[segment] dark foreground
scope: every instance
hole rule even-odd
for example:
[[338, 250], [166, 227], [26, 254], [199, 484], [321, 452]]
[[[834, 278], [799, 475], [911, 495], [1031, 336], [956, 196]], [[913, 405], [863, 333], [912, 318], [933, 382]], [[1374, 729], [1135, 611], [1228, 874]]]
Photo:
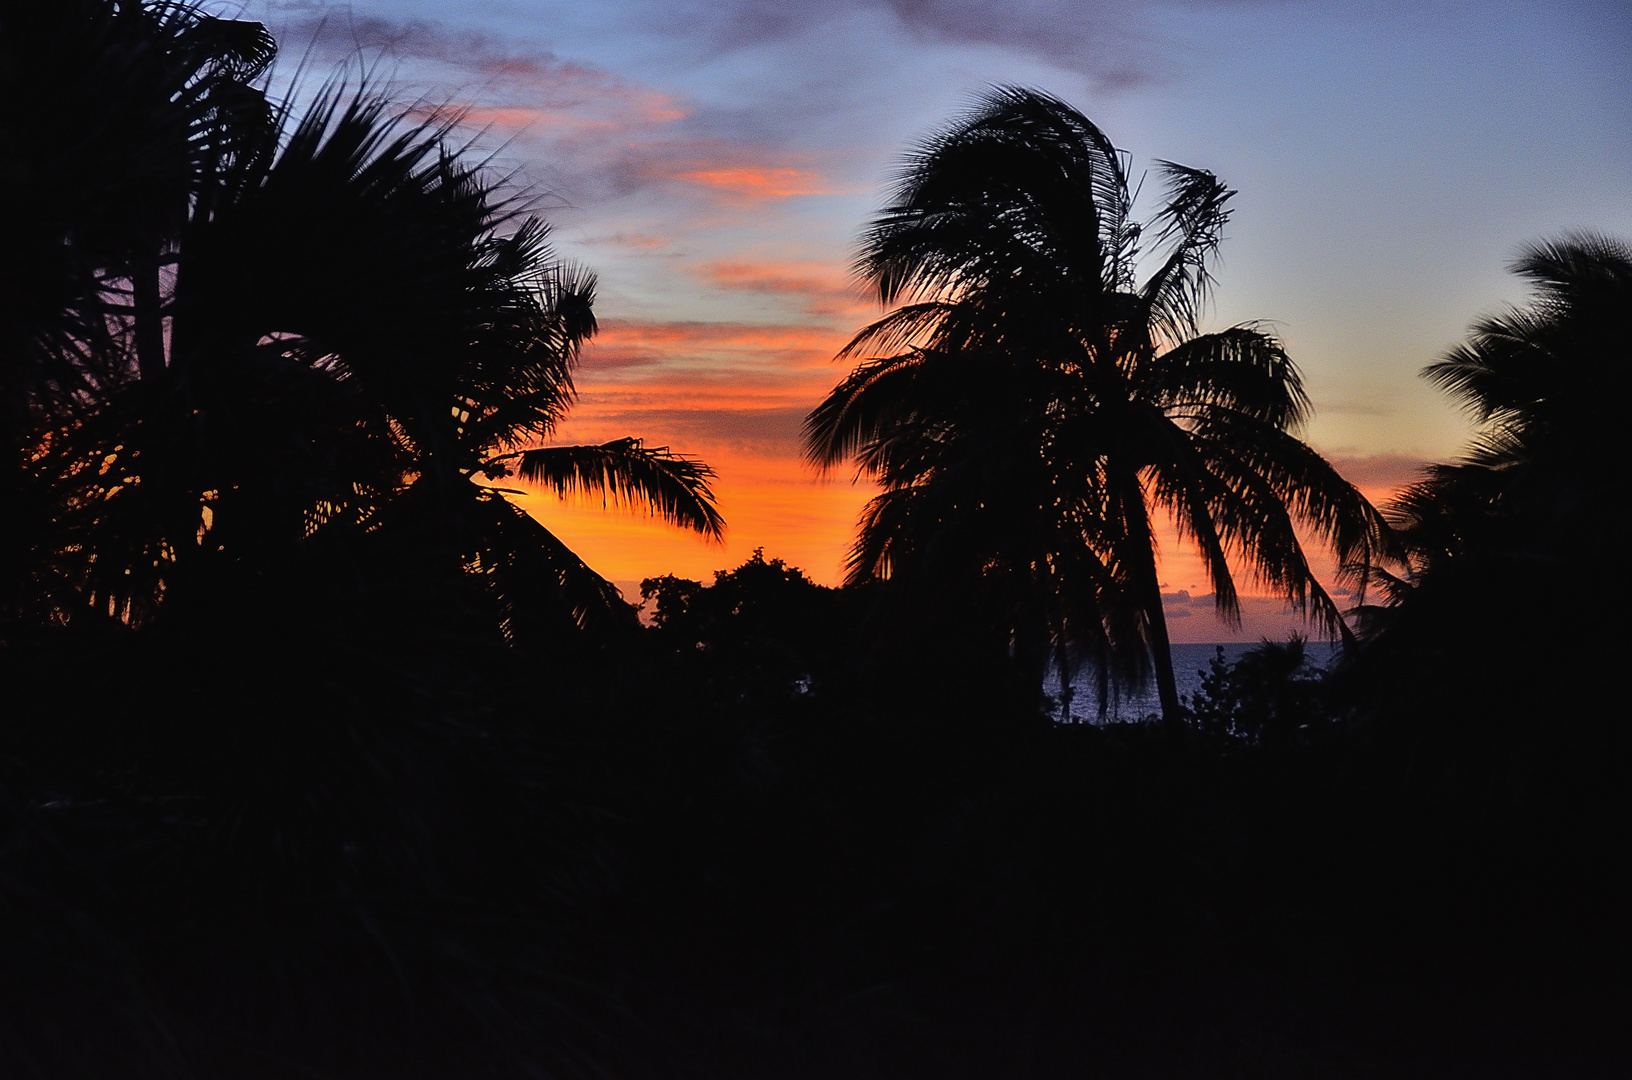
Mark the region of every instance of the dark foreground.
[[1386, 716], [1343, 703], [1341, 686], [1243, 681], [1189, 729], [1051, 727], [1001, 658], [955, 636], [944, 618], [882, 625], [868, 596], [817, 589], [772, 566], [747, 594], [669, 592], [666, 624], [610, 646], [498, 663], [502, 648], [420, 593], [321, 615], [313, 599], [280, 587], [247, 619], [218, 615], [143, 633], [79, 628], [12, 646], [2, 659], [6, 704], [0, 802], [0, 1052], [7, 1077], [185, 1077], [1350, 1077], [1623, 1076], [1629, 1067], [1624, 794], [1618, 738], [1568, 718]]

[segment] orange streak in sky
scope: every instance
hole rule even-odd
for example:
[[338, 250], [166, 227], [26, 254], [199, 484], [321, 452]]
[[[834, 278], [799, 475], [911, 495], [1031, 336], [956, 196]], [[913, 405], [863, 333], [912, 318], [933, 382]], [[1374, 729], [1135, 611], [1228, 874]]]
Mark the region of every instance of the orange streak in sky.
[[[733, 567], [745, 561], [755, 547], [764, 547], [768, 556], [784, 558], [823, 584], [837, 584], [843, 577], [843, 563], [862, 504], [872, 493], [870, 486], [852, 485], [845, 478], [819, 480], [797, 456], [740, 452], [722, 444], [709, 447], [704, 457], [717, 473], [714, 489], [728, 526], [724, 545], [712, 544], [637, 511], [604, 508], [600, 498], [561, 501], [543, 491], [522, 496], [520, 503], [607, 579], [626, 582], [667, 573], [709, 581], [714, 570]], [[664, 441], [660, 432], [649, 432], [648, 444]]]
[[[558, 442], [600, 442], [631, 435], [703, 460], [717, 471], [714, 487], [728, 530], [724, 545], [709, 544], [637, 511], [605, 507], [599, 498], [565, 503], [542, 491], [523, 496], [522, 503], [606, 578], [626, 583], [666, 573], [708, 581], [713, 571], [739, 565], [757, 547], [802, 569], [823, 584], [839, 584], [859, 513], [876, 486], [851, 482], [849, 471], [821, 477], [802, 458], [802, 418], [845, 373], [831, 358], [849, 335], [818, 325], [609, 320], [587, 354], [578, 405], [557, 434]], [[1303, 624], [1285, 612], [1241, 564], [1234, 567], [1246, 617], [1242, 628], [1234, 631], [1212, 615], [1211, 584], [1191, 542], [1181, 541], [1170, 524], [1161, 530], [1159, 570], [1165, 593], [1190, 592], [1192, 604], [1176, 600], [1169, 614], [1174, 641], [1199, 642], [1280, 637]], [[1376, 502], [1412, 478], [1408, 460], [1356, 459], [1336, 463]], [[1304, 546], [1317, 577], [1330, 588], [1335, 585], [1335, 565], [1319, 543], [1307, 537]]]
[[675, 174], [678, 178], [753, 201], [832, 193], [832, 189], [817, 173], [801, 169], [743, 165], [694, 169]]

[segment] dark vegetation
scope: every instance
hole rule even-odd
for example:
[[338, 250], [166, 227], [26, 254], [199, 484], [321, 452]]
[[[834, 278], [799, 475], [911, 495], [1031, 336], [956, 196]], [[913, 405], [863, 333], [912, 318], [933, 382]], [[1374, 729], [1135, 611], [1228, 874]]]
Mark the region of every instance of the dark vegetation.
[[[706, 584], [664, 577], [643, 585], [651, 626], [499, 489], [506, 476], [643, 503], [683, 528], [718, 530], [703, 465], [632, 441], [545, 449], [593, 321], [591, 278], [550, 258], [541, 227], [452, 150], [446, 129], [401, 123], [374, 97], [336, 87], [297, 118], [256, 89], [274, 48], [258, 26], [207, 19], [186, 5], [0, 2], [0, 130], [7, 136], [0, 301], [0, 1075], [23, 1077], [1283, 1077], [1624, 1076], [1627, 1070], [1627, 737], [1617, 669], [1628, 635], [1593, 586], [1625, 551], [1628, 474], [1613, 465], [1628, 369], [1632, 250], [1586, 235], [1532, 249], [1517, 266], [1537, 287], [1528, 307], [1484, 322], [1429, 374], [1473, 409], [1482, 434], [1463, 461], [1435, 467], [1380, 520], [1290, 432], [1303, 408], [1295, 371], [1275, 340], [1250, 327], [1202, 336], [1193, 319], [1228, 193], [1208, 174], [1172, 166], [1164, 270], [1141, 288], [1105, 250], [1130, 239], [1120, 156], [1060, 102], [1014, 90], [931, 146], [866, 249], [880, 291], [928, 288], [915, 322], [885, 344], [812, 420], [823, 461], [860, 451], [887, 491], [863, 525], [854, 583], [832, 590], [761, 554]], [[1051, 724], [1036, 676], [1050, 653], [1124, 680], [1162, 662], [1137, 529], [1156, 505], [1175, 511], [1202, 545], [1236, 550], [1315, 614], [1336, 615], [1284, 525], [1311, 520], [1374, 589], [1341, 665], [1321, 676], [1295, 639], [1222, 666], [1161, 725]], [[1033, 207], [1076, 207], [1070, 248], [1050, 248], [1048, 214], [1018, 231], [1038, 282], [1033, 338], [1018, 345], [989, 320], [1007, 301], [977, 287], [991, 222], [963, 221], [950, 246], [919, 245], [920, 199], [977, 208], [1042, 178], [1078, 182], [1097, 203], [1062, 194]], [[1058, 452], [1041, 463], [987, 421]], [[1039, 485], [1064, 494], [1016, 518]], [[1027, 495], [989, 513], [984, 493]]]

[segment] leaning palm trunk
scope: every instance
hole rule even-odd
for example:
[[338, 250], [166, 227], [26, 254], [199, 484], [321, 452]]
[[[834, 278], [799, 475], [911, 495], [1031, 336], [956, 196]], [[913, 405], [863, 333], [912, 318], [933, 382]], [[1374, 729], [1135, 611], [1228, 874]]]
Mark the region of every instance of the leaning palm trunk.
[[[1140, 602], [1145, 622], [1145, 638], [1151, 654], [1153, 675], [1164, 722], [1170, 729], [1178, 725], [1182, 712], [1172, 665], [1171, 643], [1163, 606], [1160, 583], [1148, 517], [1144, 517], [1142, 528], [1130, 546], [1131, 559], [1137, 567], [1134, 579], [1136, 602]], [[1141, 499], [1136, 507], [1141, 513], [1144, 508]]]
[[[1162, 162], [1168, 198], [1151, 223], [1135, 222], [1126, 159], [1082, 114], [1046, 94], [1014, 88], [996, 90], [976, 112], [926, 141], [907, 159], [894, 197], [865, 234], [856, 271], [891, 312], [861, 331], [840, 356], [858, 365], [807, 419], [807, 452], [822, 469], [851, 459], [885, 489], [862, 522], [851, 565], [851, 580], [890, 576], [966, 581], [982, 577], [1014, 594], [1003, 609], [1036, 622], [999, 628], [1015, 641], [1041, 635], [1091, 658], [1118, 683], [1137, 686], [1153, 671], [1167, 722], [1181, 720], [1156, 564], [1153, 519], [1166, 513], [1203, 558], [1220, 616], [1238, 624], [1241, 610], [1230, 559], [1337, 636], [1349, 633], [1336, 603], [1311, 571], [1297, 536], [1301, 525], [1332, 546], [1357, 592], [1388, 535], [1375, 509], [1295, 434], [1309, 410], [1298, 372], [1276, 337], [1251, 324], [1204, 334], [1200, 322], [1232, 192], [1208, 172]], [[1141, 284], [1135, 273], [1142, 236], [1157, 237], [1156, 270]], [[913, 513], [894, 512], [909, 492]]]

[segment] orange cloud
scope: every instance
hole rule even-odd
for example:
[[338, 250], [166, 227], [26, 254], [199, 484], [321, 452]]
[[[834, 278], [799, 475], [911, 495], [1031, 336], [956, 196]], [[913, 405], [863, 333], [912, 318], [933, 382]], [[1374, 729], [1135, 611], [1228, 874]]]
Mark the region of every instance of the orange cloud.
[[801, 168], [741, 166], [695, 169], [674, 174], [678, 178], [749, 201], [783, 199], [797, 196], [831, 194], [832, 190], [818, 174]]
[[597, 245], [608, 245], [636, 251], [657, 251], [669, 247], [671, 242], [669, 238], [641, 233], [618, 232], [613, 234], [586, 238], [585, 243]]
[[547, 52], [530, 55], [511, 52], [508, 44], [477, 34], [448, 36], [432, 24], [418, 22], [397, 27], [383, 20], [364, 20], [366, 35], [396, 53], [479, 74], [484, 85], [482, 100], [420, 106], [412, 111], [423, 117], [454, 120], [470, 126], [545, 132], [570, 138], [588, 133], [616, 133], [626, 138], [686, 118], [690, 113], [678, 96], [628, 81], [617, 74], [582, 63], [562, 61]]
[[418, 115], [434, 120], [449, 119], [471, 127], [542, 131], [571, 135], [590, 133], [626, 132], [641, 128], [654, 127], [685, 118], [688, 112], [672, 97], [654, 91], [638, 90], [613, 84], [595, 87], [596, 93], [570, 96], [564, 100], [542, 103], [476, 104], [450, 105], [414, 110]]
[[790, 160], [787, 152], [720, 140], [650, 142], [638, 147], [642, 173], [651, 180], [679, 181], [704, 189], [714, 197], [739, 206], [759, 206], [765, 202], [801, 196], [835, 194], [840, 191], [808, 160]]
[[[849, 470], [821, 478], [802, 458], [803, 417], [844, 373], [830, 360], [848, 332], [791, 323], [609, 320], [585, 357], [579, 404], [557, 434], [562, 441], [598, 442], [633, 435], [705, 461], [717, 471], [715, 489], [729, 528], [724, 546], [710, 545], [635, 512], [604, 509], [598, 500], [565, 504], [544, 493], [528, 495], [523, 503], [606, 577], [628, 582], [666, 572], [706, 580], [713, 570], [738, 565], [757, 546], [806, 570], [819, 582], [838, 584], [861, 507], [876, 489], [869, 483], [852, 484]], [[1238, 565], [1236, 579], [1247, 618], [1242, 627], [1232, 628], [1212, 614], [1209, 579], [1192, 543], [1181, 541], [1170, 523], [1160, 531], [1159, 572], [1166, 592], [1191, 596], [1171, 625], [1175, 642], [1209, 642], [1278, 637], [1297, 629], [1318, 636]], [[723, 286], [795, 296], [835, 288], [842, 278], [823, 264], [737, 262], [710, 263], [703, 272]], [[1401, 457], [1339, 458], [1333, 464], [1375, 500], [1410, 479], [1417, 463]], [[1306, 537], [1305, 546], [1319, 580], [1334, 588], [1336, 567], [1318, 543]]]

